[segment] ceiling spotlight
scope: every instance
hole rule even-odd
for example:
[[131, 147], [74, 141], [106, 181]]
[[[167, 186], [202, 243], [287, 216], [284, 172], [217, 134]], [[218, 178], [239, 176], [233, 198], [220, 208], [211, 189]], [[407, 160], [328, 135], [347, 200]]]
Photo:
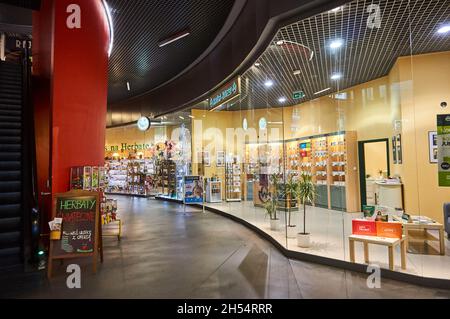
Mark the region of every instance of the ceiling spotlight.
[[278, 40], [277, 42], [276, 40], [276, 45], [279, 45], [280, 46], [284, 44], [286, 42], [283, 40]]
[[295, 75], [300, 75], [301, 74], [301, 70], [294, 70], [293, 73]]
[[130, 92], [130, 84], [127, 80], [126, 84], [128, 92], [129, 90]]
[[330, 78], [332, 79], [330, 80], [338, 80], [342, 78], [342, 75], [339, 73], [335, 73], [333, 74], [332, 74]]
[[264, 83], [264, 84], [266, 87], [270, 87], [274, 85], [272, 84], [274, 84], [272, 80], [266, 80]]
[[286, 97], [280, 97], [278, 100], [279, 103], [285, 103], [287, 101]]
[[260, 62], [256, 62], [255, 61], [254, 66], [258, 67], [262, 65], [261, 64]]
[[439, 31], [436, 31], [440, 34], [444, 34], [449, 32], [450, 30], [450, 24], [442, 26], [437, 30]]
[[327, 88], [325, 89], [324, 89], [320, 91], [314, 93], [314, 95], [318, 95], [325, 92], [330, 90], [332, 88]]
[[164, 39], [159, 41], [158, 44], [159, 47], [162, 47], [179, 40], [189, 35], [190, 35], [190, 33], [189, 29], [187, 29], [182, 31], [168, 37]]
[[336, 13], [342, 10], [342, 9], [341, 5], [340, 7], [336, 7], [336, 8], [330, 10], [331, 13]]
[[182, 116], [180, 116], [178, 117], [182, 120], [186, 119]]
[[192, 118], [190, 119], [196, 118], [192, 115], [188, 115], [188, 117]]
[[343, 46], [344, 42], [342, 39], [335, 39], [337, 40], [333, 40], [330, 44], [330, 48], [335, 49], [339, 48]]

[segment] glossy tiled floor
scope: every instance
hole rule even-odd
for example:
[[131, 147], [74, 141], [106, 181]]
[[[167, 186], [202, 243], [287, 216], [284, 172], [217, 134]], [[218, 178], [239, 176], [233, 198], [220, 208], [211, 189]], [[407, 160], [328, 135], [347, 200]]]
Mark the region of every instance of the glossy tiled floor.
[[86, 261], [70, 261], [82, 263], [82, 289], [70, 289], [66, 288], [66, 265], [56, 265], [55, 278], [48, 282], [43, 273], [26, 274], [0, 273], [0, 297], [62, 298], [446, 298], [450, 297], [450, 291], [435, 290], [387, 280], [382, 280], [380, 289], [367, 289], [365, 276], [333, 268], [287, 259], [268, 243], [244, 227], [230, 220], [211, 213], [206, 213], [190, 208], [185, 214], [181, 205], [140, 198], [117, 197], [124, 225], [124, 236], [120, 244], [115, 238], [106, 238], [104, 244], [105, 259], [96, 275], [92, 274]]

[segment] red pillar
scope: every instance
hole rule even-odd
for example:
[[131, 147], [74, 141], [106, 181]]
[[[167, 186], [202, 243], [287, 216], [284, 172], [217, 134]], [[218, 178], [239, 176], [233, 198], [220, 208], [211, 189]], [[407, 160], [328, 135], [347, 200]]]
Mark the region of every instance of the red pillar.
[[[34, 101], [36, 110], [37, 162], [39, 170], [39, 192], [44, 191], [48, 178], [52, 194], [68, 191], [69, 185], [70, 166], [103, 165], [107, 99], [109, 30], [106, 12], [101, 0], [41, 0], [41, 11], [33, 12], [33, 47]], [[79, 7], [79, 16], [75, 13], [73, 4]], [[47, 173], [43, 172], [47, 168]]]

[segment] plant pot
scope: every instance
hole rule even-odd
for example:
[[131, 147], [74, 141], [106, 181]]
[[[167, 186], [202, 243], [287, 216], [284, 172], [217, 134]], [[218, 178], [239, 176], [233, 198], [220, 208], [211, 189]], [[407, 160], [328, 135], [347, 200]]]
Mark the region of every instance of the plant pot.
[[296, 238], [297, 234], [297, 230], [295, 225], [291, 226], [287, 226], [287, 238]]
[[304, 234], [302, 233], [298, 233], [297, 236], [297, 244], [299, 247], [306, 248], [310, 247], [310, 234], [308, 233]]
[[270, 230], [275, 231], [279, 230], [280, 228], [280, 220], [278, 219], [270, 219]]

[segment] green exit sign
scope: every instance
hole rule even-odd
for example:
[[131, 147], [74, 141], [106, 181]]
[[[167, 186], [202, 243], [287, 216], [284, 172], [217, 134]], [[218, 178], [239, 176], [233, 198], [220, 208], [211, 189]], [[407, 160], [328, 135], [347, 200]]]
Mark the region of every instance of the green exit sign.
[[294, 92], [293, 93], [293, 99], [300, 99], [305, 97], [305, 93], [302, 91], [296, 91]]

